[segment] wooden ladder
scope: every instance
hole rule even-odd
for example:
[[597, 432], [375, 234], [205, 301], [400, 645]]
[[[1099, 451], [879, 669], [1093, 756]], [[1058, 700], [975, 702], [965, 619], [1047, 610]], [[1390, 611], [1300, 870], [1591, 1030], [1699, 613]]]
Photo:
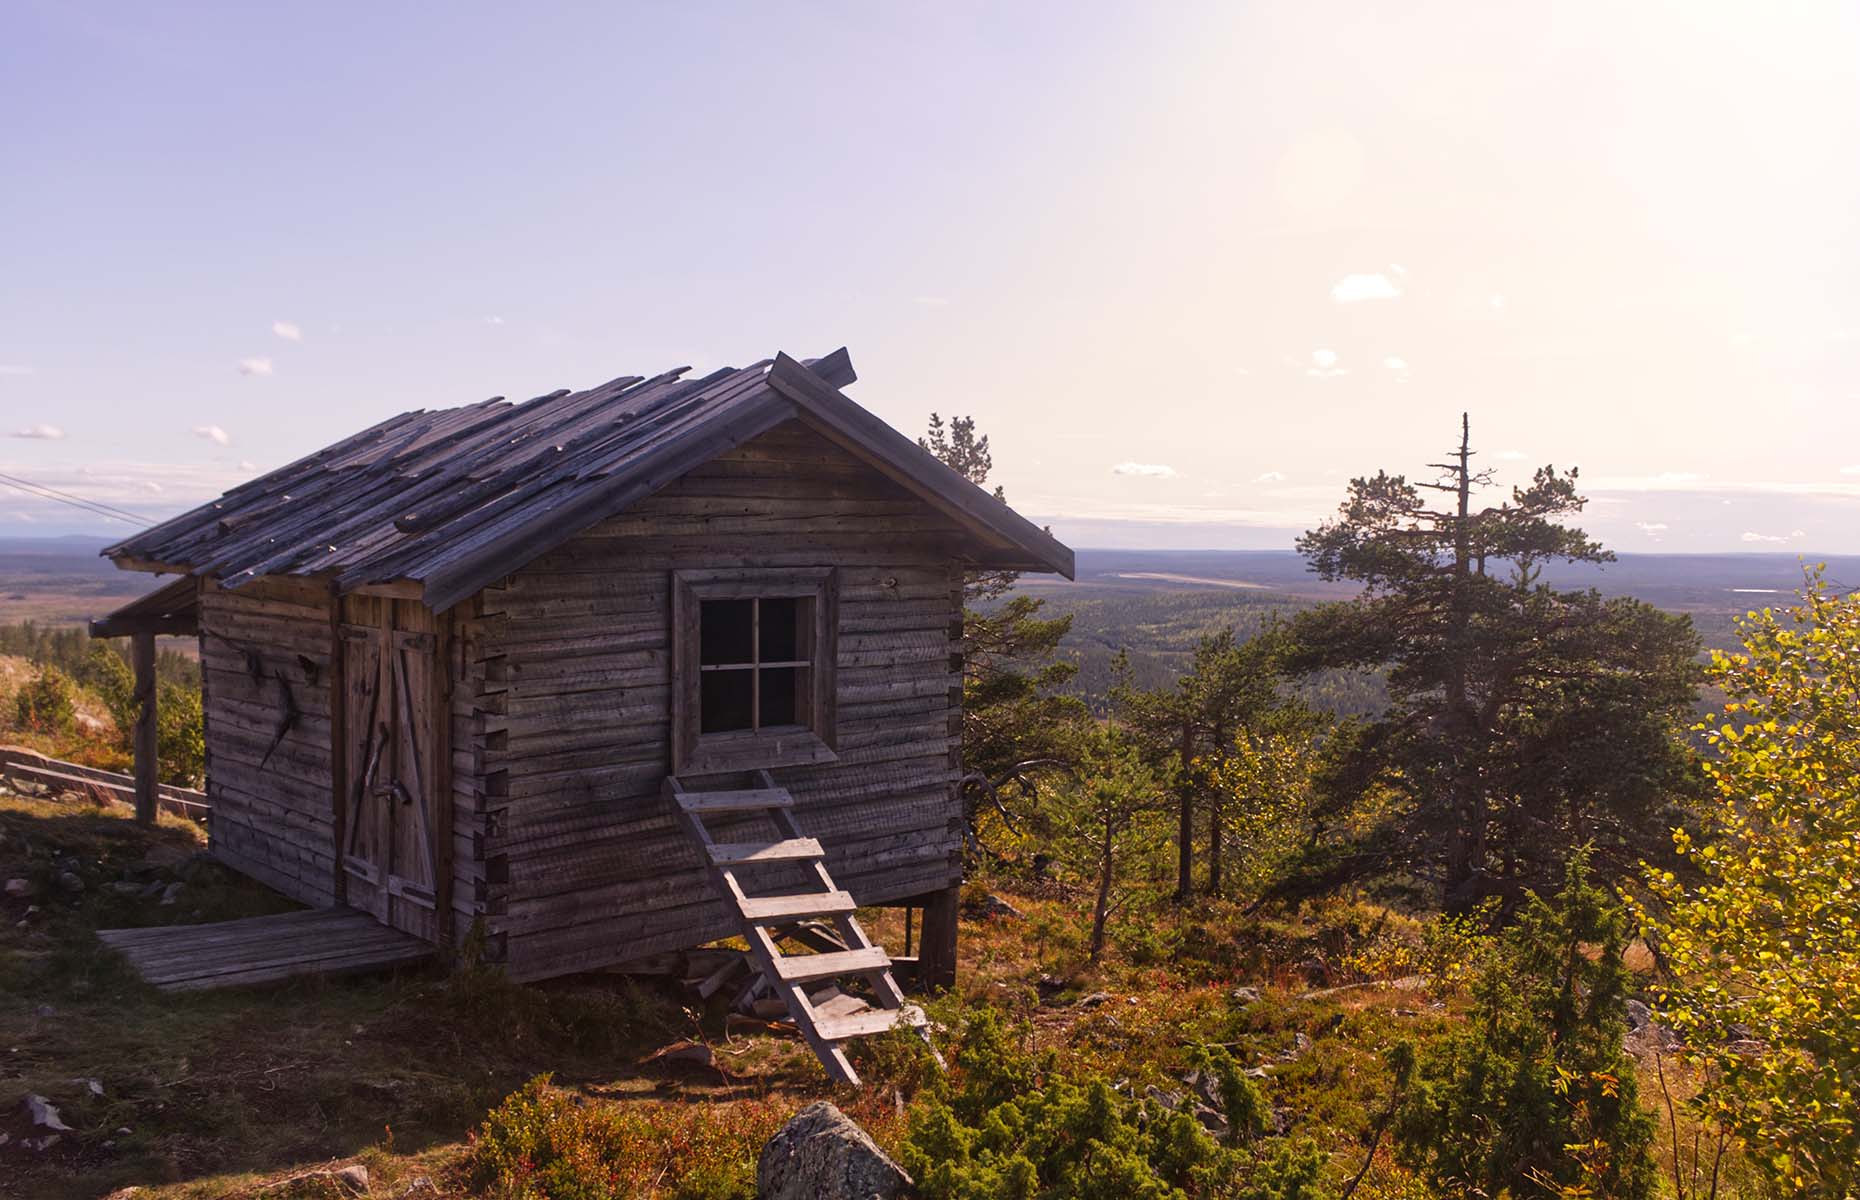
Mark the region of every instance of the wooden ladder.
[[[834, 1080], [858, 1086], [861, 1080], [840, 1046], [849, 1039], [883, 1033], [902, 1021], [914, 1027], [940, 1063], [921, 1010], [907, 1003], [894, 979], [887, 952], [869, 941], [853, 915], [857, 906], [851, 895], [837, 888], [827, 870], [819, 841], [804, 836], [793, 817], [793, 797], [762, 770], [754, 789], [690, 791], [674, 776], [667, 776], [663, 790], [675, 804], [682, 821], [706, 854], [711, 880], [736, 909], [752, 960], [783, 1002], [798, 1028]], [[876, 999], [878, 1007], [844, 1016], [816, 1012], [804, 985], [846, 976], [864, 976]], [[779, 864], [809, 864], [823, 891], [798, 894], [750, 896], [737, 877], [738, 871]], [[818, 917], [830, 920], [846, 950], [787, 957], [780, 952], [773, 929]], [[705, 816], [764, 813], [771, 815], [783, 838], [773, 842], [719, 843], [710, 836]]]

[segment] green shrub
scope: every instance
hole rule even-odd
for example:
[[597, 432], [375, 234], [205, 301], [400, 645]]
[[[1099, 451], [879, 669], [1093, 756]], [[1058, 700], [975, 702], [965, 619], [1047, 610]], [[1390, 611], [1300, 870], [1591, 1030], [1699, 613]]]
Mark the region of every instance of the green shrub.
[[550, 1086], [549, 1075], [536, 1077], [491, 1112], [471, 1140], [467, 1168], [472, 1192], [510, 1200], [606, 1200], [611, 1197], [660, 1197], [675, 1200], [753, 1200], [756, 1166], [761, 1148], [786, 1119], [781, 1111], [766, 1102], [688, 1105], [592, 1103]]
[[[1123, 1095], [1099, 1075], [1067, 1077], [1054, 1072], [1052, 1060], [1025, 1050], [1025, 1039], [989, 1008], [968, 1012], [949, 1076], [926, 1089], [913, 1106], [901, 1158], [928, 1200], [1031, 1200], [1141, 1198], [1158, 1200], [1231, 1195], [1264, 1200], [1316, 1200], [1315, 1179], [1322, 1157], [1298, 1158], [1294, 1171], [1281, 1153], [1263, 1154], [1217, 1145], [1192, 1115]], [[1196, 1052], [1197, 1065], [1214, 1073], [1235, 1143], [1251, 1141], [1265, 1125], [1265, 1100], [1222, 1048], [1211, 1047]]]
[[20, 688], [15, 700], [17, 724], [24, 729], [45, 734], [68, 734], [75, 728], [76, 714], [75, 702], [76, 688], [70, 677], [56, 667], [46, 666], [35, 677]]
[[202, 695], [199, 687], [164, 681], [159, 685], [157, 699], [157, 756], [164, 782], [188, 787], [203, 786], [205, 774], [205, 751]]
[[1644, 1200], [1653, 1194], [1652, 1120], [1637, 1101], [1633, 1064], [1622, 1048], [1628, 973], [1622, 962], [1627, 923], [1618, 904], [1589, 880], [1586, 855], [1571, 861], [1563, 888], [1552, 904], [1533, 896], [1474, 984], [1474, 1007], [1463, 1027], [1428, 1050], [1395, 1123], [1397, 1157], [1420, 1170], [1445, 1194], [1535, 1196], [1578, 1195], [1615, 1200]]
[[133, 672], [121, 653], [104, 641], [90, 641], [76, 675], [77, 681], [98, 696], [110, 712], [124, 747], [129, 747], [138, 713]]

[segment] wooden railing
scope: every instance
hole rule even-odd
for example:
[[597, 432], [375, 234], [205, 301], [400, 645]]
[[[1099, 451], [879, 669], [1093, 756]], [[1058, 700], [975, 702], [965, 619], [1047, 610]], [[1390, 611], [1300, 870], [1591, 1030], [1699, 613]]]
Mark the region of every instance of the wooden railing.
[[[0, 745], [0, 775], [58, 789], [76, 791], [98, 796], [135, 807], [135, 780], [131, 776], [54, 759], [22, 747]], [[209, 804], [204, 792], [161, 783], [156, 790], [160, 806], [170, 812], [200, 822], [207, 819]]]

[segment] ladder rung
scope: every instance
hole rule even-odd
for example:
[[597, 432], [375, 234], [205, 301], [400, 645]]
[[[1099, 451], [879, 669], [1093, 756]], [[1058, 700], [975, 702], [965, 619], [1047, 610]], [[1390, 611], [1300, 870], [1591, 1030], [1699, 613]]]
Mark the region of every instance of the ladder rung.
[[843, 914], [855, 911], [857, 906], [850, 894], [842, 891], [801, 895], [747, 898], [740, 906], [743, 917], [751, 922], [761, 922]]
[[801, 956], [784, 956], [776, 959], [773, 964], [777, 973], [784, 982], [808, 982], [850, 974], [887, 969], [890, 961], [881, 947], [869, 947], [854, 950]]
[[746, 812], [791, 808], [794, 802], [792, 796], [784, 789], [770, 789], [726, 790], [707, 792], [686, 792], [677, 794], [677, 800], [684, 812], [704, 814]]
[[810, 838], [799, 838], [766, 843], [716, 843], [709, 846], [708, 851], [713, 864], [720, 866], [813, 859], [824, 857], [818, 840]]
[[873, 1009], [845, 1016], [819, 1018], [815, 1023], [815, 1030], [822, 1039], [829, 1041], [840, 1041], [883, 1033], [900, 1023], [913, 1027], [923, 1026], [925, 1020], [920, 1010], [913, 1006], [897, 1010]]

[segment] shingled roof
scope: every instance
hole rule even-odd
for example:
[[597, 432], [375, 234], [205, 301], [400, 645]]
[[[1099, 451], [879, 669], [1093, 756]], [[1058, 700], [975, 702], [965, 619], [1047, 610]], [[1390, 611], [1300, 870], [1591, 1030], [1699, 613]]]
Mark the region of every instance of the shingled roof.
[[559, 391], [518, 405], [495, 399], [455, 409], [403, 413], [232, 490], [218, 499], [103, 550], [124, 568], [216, 576], [229, 588], [265, 575], [328, 576], [342, 592], [373, 584], [416, 580], [429, 607], [445, 609], [602, 519], [663, 487], [699, 464], [790, 419], [800, 420], [954, 518], [975, 537], [978, 564], [1073, 575], [1072, 551], [850, 400], [839, 389], [855, 378], [846, 350], [804, 363], [779, 353], [775, 358], [689, 380], [684, 367], [650, 378], [628, 375], [582, 392]]

